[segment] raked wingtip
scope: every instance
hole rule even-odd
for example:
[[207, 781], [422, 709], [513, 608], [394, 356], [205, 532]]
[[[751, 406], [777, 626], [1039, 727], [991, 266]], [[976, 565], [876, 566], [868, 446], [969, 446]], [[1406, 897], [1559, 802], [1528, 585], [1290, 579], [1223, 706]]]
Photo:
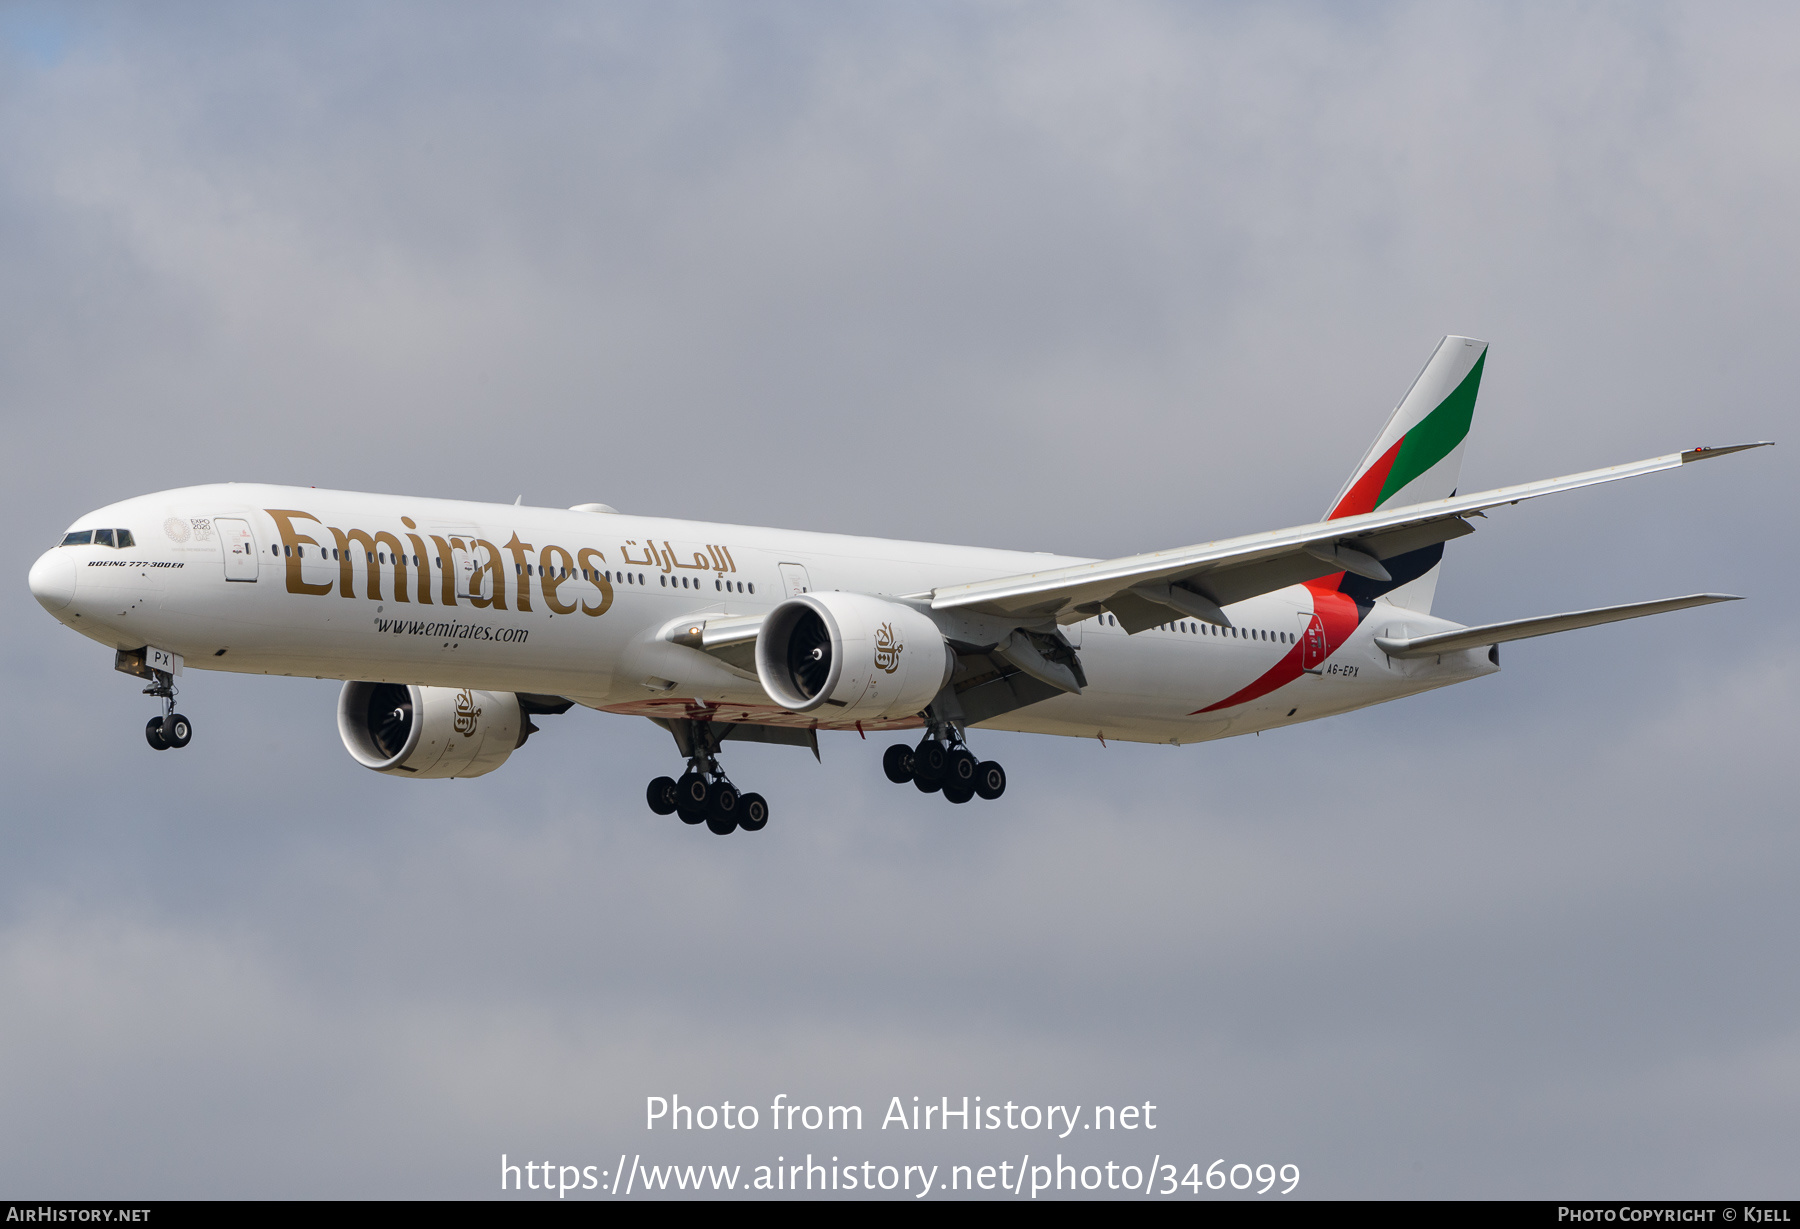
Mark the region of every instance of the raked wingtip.
[[1773, 446], [1774, 441], [1759, 441], [1739, 444], [1722, 446], [1698, 446], [1680, 453], [1683, 464], [1695, 461], [1767, 446]]

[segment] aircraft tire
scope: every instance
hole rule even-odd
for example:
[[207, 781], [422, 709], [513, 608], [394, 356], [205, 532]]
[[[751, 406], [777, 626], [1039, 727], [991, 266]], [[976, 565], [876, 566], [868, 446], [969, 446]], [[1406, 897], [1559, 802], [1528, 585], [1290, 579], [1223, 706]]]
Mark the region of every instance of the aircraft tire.
[[178, 713], [173, 713], [162, 720], [162, 736], [172, 749], [181, 749], [188, 745], [192, 736], [192, 725], [188, 718]]
[[978, 768], [976, 757], [965, 748], [959, 747], [949, 753], [942, 779], [948, 787], [953, 785], [960, 789], [974, 790]]
[[943, 788], [941, 782], [936, 780], [930, 780], [920, 777], [915, 777], [913, 782], [919, 791], [927, 794], [936, 792]]
[[928, 738], [920, 743], [914, 752], [912, 767], [915, 782], [923, 780], [935, 783], [942, 779], [948, 763], [948, 750], [943, 744]]
[[973, 787], [953, 785], [944, 785], [942, 789], [943, 796], [951, 803], [960, 805], [966, 803], [972, 799], [974, 795]]
[[903, 784], [913, 780], [912, 762], [913, 748], [905, 744], [894, 744], [887, 749], [883, 757], [883, 772], [892, 783]]
[[684, 774], [676, 783], [675, 793], [676, 813], [683, 822], [693, 826], [705, 822], [710, 812], [708, 801], [709, 790], [703, 778], [697, 773], [690, 772]]
[[760, 794], [752, 792], [740, 796], [738, 810], [738, 826], [748, 832], [760, 831], [768, 822], [768, 806], [766, 800]]
[[741, 797], [736, 789], [727, 782], [717, 781], [710, 786], [708, 792], [709, 818], [729, 818], [734, 829], [737, 825], [738, 814], [741, 807]]
[[735, 816], [729, 815], [709, 814], [705, 821], [708, 828], [715, 835], [728, 835], [736, 830], [739, 825]]
[[168, 744], [162, 735], [162, 718], [156, 717], [150, 719], [145, 728], [145, 736], [150, 747], [157, 750], [163, 750], [168, 749]]
[[996, 800], [1004, 793], [1006, 785], [1006, 775], [1004, 770], [996, 761], [983, 761], [977, 767], [974, 788], [976, 793], [985, 800]]
[[662, 816], [673, 814], [677, 808], [675, 799], [676, 781], [665, 776], [660, 776], [649, 783], [646, 792], [646, 799], [650, 809], [657, 815]]

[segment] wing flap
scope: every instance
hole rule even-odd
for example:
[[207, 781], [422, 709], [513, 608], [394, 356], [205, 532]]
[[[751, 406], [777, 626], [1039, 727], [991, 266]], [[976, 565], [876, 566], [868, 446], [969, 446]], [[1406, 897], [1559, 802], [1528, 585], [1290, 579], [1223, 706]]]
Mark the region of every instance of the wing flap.
[[1414, 638], [1375, 637], [1375, 644], [1388, 656], [1402, 659], [1427, 657], [1699, 606], [1742, 599], [1732, 595], [1714, 594], [1696, 594], [1680, 597], [1642, 602], [1490, 624]]

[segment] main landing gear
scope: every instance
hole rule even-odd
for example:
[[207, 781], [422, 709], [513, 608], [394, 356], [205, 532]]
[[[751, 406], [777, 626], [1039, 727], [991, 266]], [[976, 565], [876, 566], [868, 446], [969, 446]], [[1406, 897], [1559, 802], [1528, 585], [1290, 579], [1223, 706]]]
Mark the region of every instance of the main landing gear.
[[677, 780], [664, 776], [654, 779], [647, 788], [646, 797], [650, 809], [658, 815], [676, 814], [684, 823], [692, 825], [705, 824], [712, 833], [723, 836], [739, 829], [750, 832], [760, 831], [768, 822], [768, 803], [759, 793], [739, 793], [717, 763], [716, 749], [702, 736], [693, 740], [686, 772]]
[[150, 685], [144, 689], [144, 694], [160, 699], [163, 703], [164, 716], [150, 718], [145, 728], [145, 736], [150, 747], [157, 750], [185, 748], [192, 739], [192, 724], [186, 716], [174, 711], [174, 699], [176, 692], [171, 676], [158, 672]]
[[889, 780], [897, 784], [911, 782], [923, 793], [941, 792], [945, 799], [955, 804], [965, 803], [975, 796], [990, 800], [999, 798], [1005, 791], [1006, 773], [996, 761], [980, 761], [964, 746], [959, 732], [951, 727], [945, 740], [929, 732], [916, 748], [894, 743], [883, 755], [883, 769]]

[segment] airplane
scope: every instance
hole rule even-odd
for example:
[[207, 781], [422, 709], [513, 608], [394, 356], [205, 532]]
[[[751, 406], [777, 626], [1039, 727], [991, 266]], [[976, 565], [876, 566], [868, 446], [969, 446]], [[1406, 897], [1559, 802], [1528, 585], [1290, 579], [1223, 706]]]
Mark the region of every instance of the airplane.
[[567, 510], [254, 484], [203, 485], [138, 496], [82, 515], [29, 571], [31, 593], [61, 623], [113, 649], [115, 668], [141, 679], [161, 710], [144, 728], [152, 749], [187, 747], [194, 727], [174, 704], [184, 668], [343, 680], [336, 720], [348, 754], [375, 772], [411, 779], [474, 777], [496, 770], [538, 729], [533, 720], [581, 707], [648, 718], [672, 734], [686, 771], [648, 783], [649, 809], [723, 835], [768, 824], [767, 799], [736, 789], [720, 764], [722, 744], [733, 739], [818, 748], [819, 731], [924, 731], [884, 751], [885, 775], [958, 804], [1002, 796], [1006, 771], [970, 750], [971, 731], [988, 729], [1183, 746], [1310, 721], [1498, 672], [1501, 643], [1724, 601], [1733, 595], [1703, 593], [1467, 627], [1430, 613], [1445, 546], [1493, 509], [1767, 445], [1768, 441], [1688, 451], [1464, 496], [1456, 492], [1488, 344], [1475, 338], [1445, 336], [1319, 522], [1106, 560], [629, 515], [595, 502]]

